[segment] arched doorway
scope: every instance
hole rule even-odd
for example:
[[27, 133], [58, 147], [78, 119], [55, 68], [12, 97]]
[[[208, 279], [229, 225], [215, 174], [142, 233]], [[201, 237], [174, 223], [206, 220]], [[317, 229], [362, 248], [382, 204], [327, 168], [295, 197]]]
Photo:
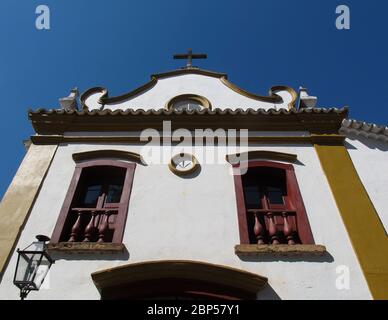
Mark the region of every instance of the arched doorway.
[[96, 286], [100, 291], [102, 299], [219, 299], [224, 300], [247, 299], [256, 299], [256, 295], [264, 286], [267, 282], [267, 278], [241, 270], [224, 266], [195, 261], [179, 260], [163, 260], [161, 261], [153, 261], [130, 264], [96, 272], [92, 274], [92, 278]]

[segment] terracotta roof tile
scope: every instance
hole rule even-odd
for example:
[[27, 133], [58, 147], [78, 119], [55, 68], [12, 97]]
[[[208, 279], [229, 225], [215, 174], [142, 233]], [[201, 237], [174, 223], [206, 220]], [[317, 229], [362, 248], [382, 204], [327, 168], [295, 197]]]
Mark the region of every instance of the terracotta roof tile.
[[249, 108], [245, 110], [241, 108], [233, 109], [225, 109], [215, 108], [211, 110], [207, 109], [188, 111], [181, 111], [161, 109], [157, 110], [151, 109], [146, 110], [142, 109], [110, 110], [111, 109], [99, 110], [75, 110], [53, 109], [43, 109], [29, 110], [29, 115], [41, 115], [46, 114], [50, 115], [55, 114], [59, 115], [62, 114], [71, 115], [75, 114], [83, 116], [123, 115], [176, 115], [187, 114], [191, 115], [195, 114], [202, 115], [280, 115], [303, 114], [326, 114], [333, 113], [340, 114], [348, 112], [348, 107], [342, 108], [305, 108], [297, 110], [298, 109], [293, 108], [289, 110], [285, 109], [257, 109]]
[[388, 142], [388, 126], [380, 126], [372, 123], [368, 123], [351, 119], [344, 119], [341, 126], [340, 131], [341, 133], [358, 135], [377, 140]]

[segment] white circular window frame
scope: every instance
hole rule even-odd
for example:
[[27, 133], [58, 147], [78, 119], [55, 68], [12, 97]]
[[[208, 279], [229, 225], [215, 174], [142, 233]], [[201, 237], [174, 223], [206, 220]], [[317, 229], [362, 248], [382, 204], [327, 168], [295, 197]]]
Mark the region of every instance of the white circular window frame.
[[165, 107], [167, 110], [171, 110], [176, 103], [183, 101], [191, 100], [197, 102], [205, 109], [207, 109], [211, 110], [212, 107], [210, 101], [206, 98], [205, 97], [193, 94], [183, 94], [174, 97], [168, 101]]

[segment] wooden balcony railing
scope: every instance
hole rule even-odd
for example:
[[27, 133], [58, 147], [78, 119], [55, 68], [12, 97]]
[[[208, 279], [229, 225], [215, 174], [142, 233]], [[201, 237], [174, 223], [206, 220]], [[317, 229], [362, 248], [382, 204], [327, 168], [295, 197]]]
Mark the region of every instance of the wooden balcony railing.
[[110, 216], [117, 215], [119, 209], [107, 209], [85, 208], [71, 208], [72, 214], [76, 215], [76, 219], [70, 231], [70, 237], [68, 242], [110, 242], [109, 235], [109, 222]]
[[253, 230], [249, 230], [251, 234], [253, 234], [257, 244], [285, 244], [294, 245], [299, 240], [296, 219], [296, 211], [275, 210], [249, 209], [247, 211], [248, 215], [253, 215]]

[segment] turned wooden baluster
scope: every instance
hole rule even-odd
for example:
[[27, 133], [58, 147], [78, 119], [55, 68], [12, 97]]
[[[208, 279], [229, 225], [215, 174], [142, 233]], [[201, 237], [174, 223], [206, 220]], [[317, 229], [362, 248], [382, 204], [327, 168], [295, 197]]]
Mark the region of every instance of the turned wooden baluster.
[[276, 225], [274, 219], [274, 215], [272, 212], [268, 212], [269, 224], [268, 232], [270, 237], [271, 244], [279, 244], [279, 240], [277, 234], [277, 230]]
[[77, 214], [78, 216], [76, 221], [71, 230], [69, 242], [76, 242], [77, 238], [78, 239], [80, 231], [81, 231], [81, 219], [82, 211], [78, 210], [77, 209]]
[[85, 229], [85, 237], [84, 242], [90, 242], [92, 237], [93, 237], [95, 230], [95, 225], [94, 227], [95, 221], [96, 212], [94, 211], [92, 211], [91, 214], [91, 218], [89, 222], [89, 223]]
[[99, 232], [99, 238], [98, 242], [104, 242], [105, 240], [105, 233], [107, 232], [109, 224], [108, 226], [109, 215], [110, 213], [108, 210], [103, 213], [102, 222], [98, 230]]
[[264, 244], [264, 228], [260, 222], [259, 220], [258, 213], [255, 213], [254, 216], [255, 218], [254, 233], [257, 240], [257, 244]]
[[282, 215], [284, 220], [283, 231], [285, 237], [286, 237], [288, 245], [294, 245], [295, 243], [293, 235], [293, 229], [291, 225], [288, 221], [288, 217], [287, 212], [282, 212]]

